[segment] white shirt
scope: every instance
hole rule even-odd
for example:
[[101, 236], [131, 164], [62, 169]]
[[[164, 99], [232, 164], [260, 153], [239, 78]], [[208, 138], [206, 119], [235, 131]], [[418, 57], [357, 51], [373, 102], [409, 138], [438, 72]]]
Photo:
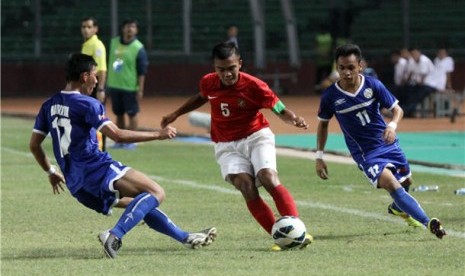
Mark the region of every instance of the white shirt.
[[417, 84], [424, 84], [424, 78], [434, 70], [434, 66], [432, 61], [426, 56], [422, 54], [418, 62], [416, 62], [412, 59], [409, 60], [408, 65], [408, 71], [412, 74], [410, 79], [410, 83], [414, 85]]
[[435, 88], [438, 90], [445, 90], [447, 82], [447, 73], [450, 73], [454, 71], [454, 60], [450, 57], [446, 57], [440, 60], [437, 56], [434, 60], [434, 70], [430, 74], [429, 73], [425, 79], [425, 84]]
[[402, 85], [404, 80], [407, 78], [407, 69], [408, 64], [406, 59], [401, 57], [400, 57], [394, 67], [394, 83], [397, 85]]

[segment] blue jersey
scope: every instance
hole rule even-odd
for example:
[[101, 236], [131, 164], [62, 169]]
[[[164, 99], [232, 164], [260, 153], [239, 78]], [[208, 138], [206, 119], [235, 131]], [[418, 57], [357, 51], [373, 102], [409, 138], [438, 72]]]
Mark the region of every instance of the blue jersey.
[[386, 124], [380, 112], [380, 108], [392, 109], [399, 102], [386, 88], [380, 81], [372, 77], [360, 75], [362, 79], [359, 89], [354, 94], [343, 90], [336, 82], [324, 91], [321, 100], [318, 115], [319, 120], [324, 121], [328, 121], [335, 115], [343, 132], [347, 146], [354, 160], [358, 163], [360, 163], [370, 158], [387, 152], [398, 147], [398, 139], [392, 144], [387, 144], [383, 139], [383, 134], [386, 128]]
[[105, 115], [105, 108], [99, 101], [89, 96], [81, 94], [76, 91], [61, 91], [44, 102], [37, 116], [34, 127], [34, 132], [46, 135], [50, 133], [52, 139], [54, 155], [59, 166], [65, 177], [68, 188], [72, 194], [81, 189], [84, 185], [88, 185], [102, 181], [103, 174], [100, 172], [105, 166], [109, 166], [113, 161], [108, 153], [99, 151], [96, 135], [96, 130], [100, 130], [105, 125], [111, 122]]

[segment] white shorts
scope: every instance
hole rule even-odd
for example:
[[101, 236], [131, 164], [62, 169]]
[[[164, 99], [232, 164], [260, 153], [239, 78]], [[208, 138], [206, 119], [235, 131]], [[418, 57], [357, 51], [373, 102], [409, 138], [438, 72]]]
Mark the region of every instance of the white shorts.
[[230, 142], [220, 142], [215, 144], [215, 155], [217, 162], [220, 166], [223, 179], [230, 182], [228, 175], [232, 174], [247, 173], [254, 177], [262, 169], [266, 168], [271, 169], [277, 172], [276, 158], [275, 137], [270, 128], [264, 128], [243, 139]]

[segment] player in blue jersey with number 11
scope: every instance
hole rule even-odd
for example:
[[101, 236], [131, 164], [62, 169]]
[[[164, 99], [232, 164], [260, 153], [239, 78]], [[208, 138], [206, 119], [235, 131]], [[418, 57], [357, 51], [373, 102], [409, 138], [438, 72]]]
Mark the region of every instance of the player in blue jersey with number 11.
[[[63, 190], [62, 183], [66, 183], [68, 190], [83, 205], [105, 215], [110, 215], [113, 207], [126, 208], [119, 220], [113, 228], [103, 232], [98, 236], [107, 257], [115, 258], [121, 246], [123, 236], [143, 220], [149, 227], [182, 243], [189, 248], [195, 249], [210, 244], [216, 236], [216, 229], [212, 227], [196, 233], [189, 233], [176, 226], [158, 207], [165, 198], [164, 190], [159, 184], [140, 172], [112, 159], [109, 154], [98, 149], [96, 131], [98, 130], [116, 142], [137, 142], [168, 139], [175, 137], [177, 130], [169, 125], [159, 131], [132, 131], [119, 128], [105, 116], [105, 109], [101, 102], [90, 96], [97, 83], [96, 72], [96, 63], [92, 57], [84, 54], [73, 54], [67, 62], [67, 84], [65, 89], [57, 93], [44, 102], [37, 116], [30, 142], [30, 149], [36, 160], [46, 173], [54, 193], [58, 193]], [[42, 145], [48, 134], [51, 136], [55, 158], [61, 171], [51, 165]]]
[[[412, 183], [409, 165], [404, 154], [399, 145], [395, 130], [403, 115], [403, 111], [397, 101], [379, 80], [360, 74], [362, 55], [360, 48], [353, 44], [348, 44], [337, 47], [335, 56], [336, 66], [340, 79], [323, 92], [318, 113], [317, 147], [316, 174], [323, 179], [328, 179], [328, 170], [323, 158], [323, 151], [327, 140], [329, 119], [335, 116], [343, 132], [347, 146], [355, 162], [364, 173], [374, 187], [386, 189], [390, 194], [394, 202], [388, 206], [388, 212], [401, 217], [405, 219], [409, 225], [416, 227], [425, 226], [440, 239], [447, 234], [437, 218], [429, 218], [416, 200], [408, 193], [409, 187]], [[386, 108], [392, 111], [393, 116], [390, 122], [386, 125], [379, 108]]]

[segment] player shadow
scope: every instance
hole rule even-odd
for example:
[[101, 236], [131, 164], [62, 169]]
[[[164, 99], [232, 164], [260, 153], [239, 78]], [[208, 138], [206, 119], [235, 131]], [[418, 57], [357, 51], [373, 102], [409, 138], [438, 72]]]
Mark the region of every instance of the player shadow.
[[350, 242], [354, 240], [362, 238], [366, 239], [368, 237], [374, 237], [374, 238], [382, 236], [394, 236], [404, 234], [413, 234], [417, 235], [421, 230], [412, 228], [407, 228], [407, 229], [399, 231], [394, 231], [394, 230], [386, 232], [380, 233], [382, 232], [368, 232], [353, 234], [334, 234], [322, 235], [314, 236], [314, 241], [323, 240], [347, 240], [347, 242]]
[[64, 248], [56, 249], [58, 248], [39, 248], [31, 249], [6, 252], [2, 250], [1, 261], [16, 260], [29, 260], [52, 259], [79, 259], [83, 260], [94, 259], [100, 259], [104, 258], [104, 254], [103, 249], [99, 248], [77, 248], [73, 247], [68, 249]]

